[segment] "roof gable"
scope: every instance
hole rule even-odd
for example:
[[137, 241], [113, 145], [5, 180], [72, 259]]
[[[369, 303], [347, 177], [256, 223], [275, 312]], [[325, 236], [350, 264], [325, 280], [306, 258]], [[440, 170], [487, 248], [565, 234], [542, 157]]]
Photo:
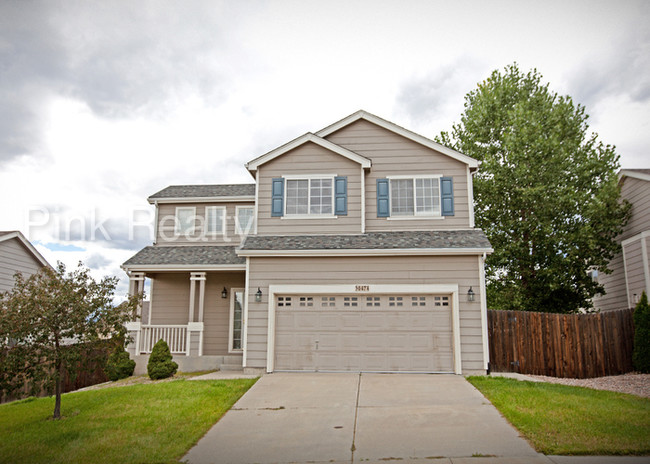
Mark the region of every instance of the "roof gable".
[[439, 152], [456, 160], [468, 165], [472, 169], [477, 169], [479, 164], [477, 160], [466, 155], [406, 129], [363, 110], [359, 110], [343, 119], [317, 132], [316, 135], [324, 138], [337, 131], [361, 119], [363, 119], [367, 121], [431, 149]]
[[624, 169], [619, 172], [619, 182], [623, 180], [624, 177], [629, 177], [639, 179], [639, 180], [650, 181], [650, 169]]
[[246, 167], [251, 173], [257, 171], [258, 167], [306, 143], [311, 142], [348, 159], [358, 163], [364, 168], [371, 168], [371, 162], [369, 159], [342, 147], [312, 133], [307, 133], [247, 163]]
[[30, 254], [39, 262], [44, 266], [51, 267], [47, 261], [38, 251], [24, 236], [20, 231], [0, 231], [0, 242], [1, 242], [13, 239], [17, 239]]

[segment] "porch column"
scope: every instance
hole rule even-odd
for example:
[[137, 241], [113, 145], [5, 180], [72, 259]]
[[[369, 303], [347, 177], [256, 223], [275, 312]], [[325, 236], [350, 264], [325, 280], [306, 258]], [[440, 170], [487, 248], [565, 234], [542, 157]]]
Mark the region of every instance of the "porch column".
[[[135, 295], [139, 293], [143, 293], [144, 289], [145, 273], [141, 272], [132, 272], [129, 276], [129, 295]], [[137, 308], [137, 312], [138, 316], [141, 316], [142, 306], [142, 302], [140, 301]]]
[[[128, 322], [126, 325], [127, 331], [133, 341], [128, 344], [126, 348], [129, 353], [135, 356], [140, 354], [141, 350], [141, 323], [140, 319], [142, 311], [142, 300], [139, 300], [137, 308], [137, 315], [138, 317], [136, 321]], [[129, 275], [129, 295], [135, 295], [144, 292], [145, 273], [141, 272], [131, 272]]]
[[[190, 272], [190, 296], [189, 315], [187, 333], [187, 340], [186, 355], [189, 356], [194, 353], [202, 357], [203, 339], [203, 326], [205, 291], [206, 272]], [[196, 299], [196, 283], [199, 282], [198, 297], [198, 321], [194, 322], [194, 318]], [[192, 344], [193, 340], [197, 342], [197, 347], [193, 349]]]

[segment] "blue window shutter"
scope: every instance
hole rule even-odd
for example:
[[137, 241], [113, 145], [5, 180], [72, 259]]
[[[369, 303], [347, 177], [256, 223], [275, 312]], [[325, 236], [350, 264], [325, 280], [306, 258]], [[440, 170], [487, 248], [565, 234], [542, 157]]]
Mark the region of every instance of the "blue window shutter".
[[342, 176], [340, 177], [335, 177], [334, 181], [335, 183], [335, 215], [347, 215], [347, 177]]
[[272, 178], [272, 200], [271, 217], [279, 217], [283, 216], [284, 192], [284, 178]]
[[443, 177], [440, 179], [441, 199], [441, 216], [454, 216], [454, 202], [453, 185], [453, 181], [451, 177]]
[[377, 180], [377, 217], [390, 217], [389, 203], [389, 179], [381, 178]]

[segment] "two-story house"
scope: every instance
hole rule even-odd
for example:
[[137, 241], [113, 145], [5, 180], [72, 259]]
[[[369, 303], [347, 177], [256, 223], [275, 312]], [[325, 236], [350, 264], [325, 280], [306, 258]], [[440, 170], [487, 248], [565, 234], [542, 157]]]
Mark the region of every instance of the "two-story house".
[[616, 240], [621, 244], [621, 252], [612, 259], [608, 266], [612, 272], [608, 274], [597, 274], [592, 270], [592, 278], [596, 279], [605, 289], [606, 293], [593, 298], [594, 308], [604, 311], [632, 308], [637, 304], [643, 291], [650, 296], [650, 169], [624, 169], [619, 172], [619, 185], [621, 189], [621, 198], [628, 201], [631, 205], [630, 219]]
[[315, 133], [307, 133], [245, 164], [255, 183], [240, 185], [169, 186], [148, 199], [156, 208], [156, 241], [124, 263], [133, 292], [142, 291], [144, 278], [152, 280], [149, 313], [128, 326], [135, 341], [128, 347], [142, 370], [153, 343], [165, 338], [182, 370], [238, 367], [258, 371], [338, 371], [484, 373], [488, 366], [487, 318], [485, 292], [484, 259], [493, 249], [482, 231], [474, 227], [472, 177], [479, 165], [476, 160], [361, 110]]

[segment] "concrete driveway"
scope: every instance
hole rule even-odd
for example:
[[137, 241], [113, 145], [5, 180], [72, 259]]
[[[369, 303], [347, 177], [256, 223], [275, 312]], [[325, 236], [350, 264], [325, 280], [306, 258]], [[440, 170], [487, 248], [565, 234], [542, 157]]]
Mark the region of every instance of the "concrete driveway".
[[192, 463], [298, 463], [328, 462], [365, 463], [393, 461], [450, 462], [457, 463], [471, 461], [513, 463], [549, 463], [548, 458], [536, 452], [479, 392], [461, 376], [412, 374], [374, 374], [274, 373], [261, 378], [182, 460]]

